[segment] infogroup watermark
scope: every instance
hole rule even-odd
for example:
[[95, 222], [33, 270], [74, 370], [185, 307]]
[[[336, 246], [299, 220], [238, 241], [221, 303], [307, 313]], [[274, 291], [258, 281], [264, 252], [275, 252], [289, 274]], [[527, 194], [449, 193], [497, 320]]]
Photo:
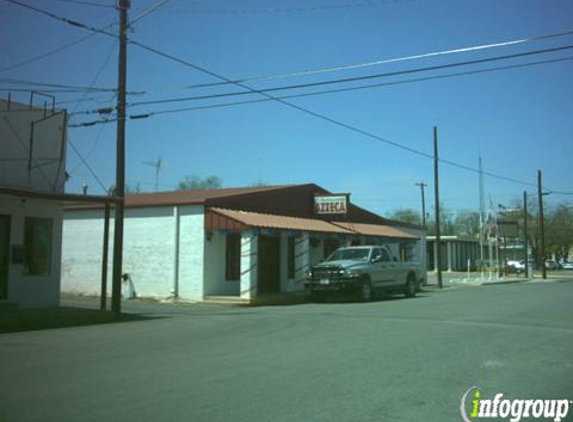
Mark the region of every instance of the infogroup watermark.
[[566, 399], [512, 399], [504, 398], [504, 393], [497, 393], [490, 399], [482, 397], [482, 392], [478, 387], [473, 386], [464, 393], [461, 399], [460, 410], [462, 418], [465, 422], [473, 422], [485, 420], [489, 418], [506, 419], [512, 422], [518, 422], [524, 419], [531, 420], [535, 419], [540, 420], [550, 420], [557, 422], [564, 420], [569, 412], [569, 408], [573, 405], [573, 401]]

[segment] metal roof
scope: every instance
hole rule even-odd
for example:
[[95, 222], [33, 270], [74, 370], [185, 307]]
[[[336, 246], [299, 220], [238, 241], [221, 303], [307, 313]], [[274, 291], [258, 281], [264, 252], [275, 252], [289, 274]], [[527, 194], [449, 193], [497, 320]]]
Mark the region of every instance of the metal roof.
[[[260, 213], [226, 209], [213, 207], [209, 211], [232, 220], [248, 227], [300, 231], [343, 234], [356, 234], [352, 231], [344, 228], [327, 222], [322, 220], [267, 214]], [[227, 228], [222, 226], [219, 228]], [[210, 227], [214, 229], [218, 227]]]
[[408, 240], [416, 240], [420, 238], [397, 228], [385, 225], [378, 225], [347, 222], [334, 222], [332, 223], [355, 232], [362, 235], [384, 237]]
[[406, 240], [416, 240], [420, 237], [408, 233], [399, 229], [385, 225], [379, 225], [345, 222], [329, 222], [321, 220], [260, 213], [212, 207], [208, 209], [212, 214], [207, 217], [207, 229], [232, 229], [241, 230], [247, 228], [262, 228], [314, 232], [372, 236]]
[[[265, 192], [287, 188], [295, 185], [282, 185], [278, 186], [249, 187], [235, 188], [230, 188], [203, 190], [185, 190], [134, 194], [125, 196], [125, 208], [140, 207], [152, 207], [163, 206], [186, 205], [201, 205], [210, 199], [214, 199], [230, 197], [241, 195]], [[85, 205], [74, 207], [66, 207], [66, 209], [82, 209], [93, 208], [95, 206]]]

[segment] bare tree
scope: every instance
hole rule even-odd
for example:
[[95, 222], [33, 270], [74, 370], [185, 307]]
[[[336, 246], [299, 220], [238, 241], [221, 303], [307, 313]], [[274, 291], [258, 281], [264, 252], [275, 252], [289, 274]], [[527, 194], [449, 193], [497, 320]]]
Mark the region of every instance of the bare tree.
[[217, 189], [222, 187], [222, 179], [216, 175], [212, 175], [205, 178], [202, 178], [198, 176], [186, 176], [178, 183], [177, 190], [206, 190]]

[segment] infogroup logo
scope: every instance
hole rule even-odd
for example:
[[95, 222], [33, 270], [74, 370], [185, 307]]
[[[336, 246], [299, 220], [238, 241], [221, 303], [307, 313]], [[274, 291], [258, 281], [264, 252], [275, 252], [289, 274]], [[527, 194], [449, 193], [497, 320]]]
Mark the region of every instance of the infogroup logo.
[[461, 399], [460, 410], [462, 418], [465, 422], [473, 422], [489, 418], [507, 419], [511, 422], [518, 422], [523, 418], [552, 420], [555, 422], [560, 422], [568, 415], [569, 408], [573, 401], [566, 399], [510, 399], [504, 398], [504, 393], [496, 393], [492, 399], [483, 398], [481, 390], [477, 387], [473, 386], [464, 393]]

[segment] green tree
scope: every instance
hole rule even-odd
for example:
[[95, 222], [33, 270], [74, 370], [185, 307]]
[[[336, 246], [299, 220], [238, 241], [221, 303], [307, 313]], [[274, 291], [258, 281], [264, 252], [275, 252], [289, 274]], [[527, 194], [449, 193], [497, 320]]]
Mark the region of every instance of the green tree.
[[202, 178], [198, 176], [186, 176], [178, 183], [177, 190], [206, 190], [217, 189], [222, 187], [222, 179], [216, 175], [212, 175], [205, 178]]

